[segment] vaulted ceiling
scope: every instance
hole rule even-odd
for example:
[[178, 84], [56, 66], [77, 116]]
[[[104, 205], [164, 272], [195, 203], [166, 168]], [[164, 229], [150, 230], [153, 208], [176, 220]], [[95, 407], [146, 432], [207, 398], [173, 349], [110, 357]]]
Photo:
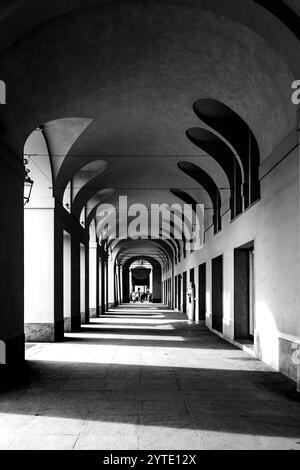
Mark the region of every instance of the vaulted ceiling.
[[[6, 81], [8, 105], [0, 107], [1, 138], [21, 159], [26, 138], [37, 128], [41, 129], [51, 161], [54, 194], [63, 202], [66, 188], [72, 178], [75, 183], [73, 211], [77, 218], [85, 205], [95, 218], [97, 206], [105, 196], [105, 202], [116, 203], [119, 195], [128, 195], [130, 202], [152, 203], [180, 201], [179, 193], [170, 190], [179, 189], [207, 207], [207, 225], [212, 221], [214, 203], [207, 190], [207, 184], [202, 185], [181, 169], [180, 162], [197, 166], [220, 189], [221, 202], [226, 207], [230, 184], [226, 170], [209, 152], [188, 138], [188, 129], [208, 129], [224, 141], [224, 146], [233, 145], [210, 123], [204, 122], [196, 111], [194, 104], [208, 97], [227, 106], [246, 123], [258, 143], [260, 159], [264, 160], [296, 124], [296, 108], [291, 102], [291, 82], [300, 76], [300, 48], [295, 26], [299, 20], [300, 0], [291, 0], [270, 2], [241, 0], [128, 1], [74, 0], [62, 1], [14, 0], [0, 3], [0, 78]], [[43, 156], [38, 154], [34, 163], [38, 166]], [[37, 153], [33, 145], [27, 152]]]

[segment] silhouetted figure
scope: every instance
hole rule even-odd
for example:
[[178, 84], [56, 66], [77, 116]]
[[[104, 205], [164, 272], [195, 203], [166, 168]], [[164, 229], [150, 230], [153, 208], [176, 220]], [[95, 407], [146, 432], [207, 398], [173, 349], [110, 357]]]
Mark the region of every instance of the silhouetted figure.
[[147, 301], [150, 302], [152, 301], [152, 296], [150, 291], [148, 290], [147, 289], [146, 295]]

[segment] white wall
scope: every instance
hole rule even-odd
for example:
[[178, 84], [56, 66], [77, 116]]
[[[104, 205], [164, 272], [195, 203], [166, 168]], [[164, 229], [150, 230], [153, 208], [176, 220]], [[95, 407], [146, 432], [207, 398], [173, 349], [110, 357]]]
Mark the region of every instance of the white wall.
[[[234, 221], [230, 221], [230, 214], [226, 214], [222, 221], [222, 231], [214, 236], [212, 228], [206, 235], [206, 242], [204, 248], [187, 256], [175, 268], [175, 276], [194, 267], [197, 283], [198, 265], [207, 262], [206, 282], [206, 325], [211, 328], [211, 259], [223, 254], [223, 333], [228, 340], [232, 341], [234, 337], [234, 249], [254, 240], [255, 248], [255, 314], [256, 318], [255, 351], [259, 358], [276, 369], [281, 370], [291, 377], [296, 372], [291, 373], [291, 352], [282, 353], [282, 342], [288, 341], [292, 344], [300, 344], [299, 283], [299, 147], [288, 154], [285, 144], [283, 154], [280, 148], [276, 150], [276, 155], [271, 155], [261, 174], [261, 200], [255, 204]], [[164, 274], [164, 279], [172, 276], [170, 272]], [[290, 140], [292, 148], [295, 139], [295, 134]]]
[[54, 209], [26, 209], [24, 216], [24, 271], [25, 283], [24, 287], [25, 293], [24, 303], [25, 323], [54, 323], [54, 216]]

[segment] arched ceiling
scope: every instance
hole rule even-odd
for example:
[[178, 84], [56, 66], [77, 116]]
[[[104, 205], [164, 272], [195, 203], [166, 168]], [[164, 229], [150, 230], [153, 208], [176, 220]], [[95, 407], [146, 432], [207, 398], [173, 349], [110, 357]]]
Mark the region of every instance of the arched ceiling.
[[[1, 77], [7, 84], [7, 105], [0, 107], [1, 138], [21, 158], [25, 141], [32, 131], [40, 125], [46, 140], [52, 164], [56, 196], [61, 200], [71, 178], [77, 185], [74, 193], [73, 212], [78, 218], [85, 204], [94, 218], [105, 189], [105, 202], [116, 203], [118, 195], [127, 195], [130, 201], [137, 203], [176, 202], [178, 198], [172, 189], [183, 191], [209, 209], [212, 204], [207, 190], [179, 168], [178, 163], [186, 161], [198, 166], [221, 188], [229, 188], [228, 175], [217, 161], [187, 139], [186, 130], [200, 127], [209, 129], [192, 107], [196, 101], [208, 98], [222, 102], [240, 116], [250, 128], [258, 143], [261, 160], [265, 159], [296, 125], [296, 108], [291, 102], [291, 84], [300, 72], [300, 50], [298, 38], [285, 16], [280, 22], [281, 9], [278, 14], [268, 10], [267, 2], [250, 0], [193, 0], [147, 1], [59, 0], [13, 0], [0, 3], [0, 61]], [[300, 1], [287, 0], [289, 18], [297, 21]], [[227, 192], [220, 191], [222, 203], [226, 204]], [[99, 173], [98, 159], [105, 163], [105, 169]], [[207, 224], [212, 220], [212, 211], [207, 217]], [[274, 0], [273, 5], [285, 3]]]
[[[278, 142], [295, 124], [295, 110], [290, 102], [290, 85], [294, 77], [290, 63], [261, 36], [241, 23], [212, 12], [212, 5], [231, 4], [234, 12], [241, 9], [236, 2], [214, 1], [208, 8], [208, 1], [161, 2], [157, 1], [139, 2], [133, 0], [82, 8], [49, 20], [28, 33], [3, 53], [0, 62], [3, 78], [7, 83], [9, 104], [6, 109], [7, 132], [14, 136], [14, 146], [19, 152], [30, 132], [40, 124], [64, 117], [82, 116], [96, 121], [87, 129], [84, 139], [77, 142], [76, 151], [87, 153], [142, 154], [187, 152], [189, 148], [183, 136], [183, 130], [197, 124], [197, 118], [190, 109], [197, 98], [214, 97], [229, 105], [246, 120], [259, 140], [262, 155], [267, 155]], [[259, 9], [263, 18], [275, 20], [278, 35], [281, 23], [260, 6], [249, 0], [248, 17], [252, 9]], [[293, 34], [284, 26], [287, 39]], [[24, 9], [27, 2], [22, 2]]]
[[[296, 58], [297, 51], [293, 51], [293, 43], [289, 49], [290, 55], [286, 53], [286, 28], [293, 32], [293, 29], [290, 23], [296, 19], [291, 16], [300, 15], [300, 0], [246, 0], [242, 2], [239, 0], [228, 0], [219, 2], [218, 0], [189, 0], [187, 3], [192, 6], [196, 1], [198, 6], [212, 11], [232, 19], [254, 30], [268, 41], [278, 51], [278, 46], [283, 53], [282, 55], [291, 59], [294, 53]], [[113, 0], [70, 0], [66, 1], [56, 0], [44, 0], [41, 2], [38, 0], [2, 0], [0, 7], [0, 20], [1, 24], [0, 35], [0, 51], [4, 50], [10, 46], [25, 34], [44, 22], [64, 14], [80, 9], [102, 4], [117, 3]], [[272, 15], [266, 16], [260, 6], [264, 6]], [[256, 21], [259, 16], [261, 21]], [[288, 15], [288, 21], [285, 20]], [[295, 61], [291, 60], [291, 64]], [[296, 68], [298, 64], [294, 64]]]
[[162, 268], [167, 266], [171, 263], [172, 255], [172, 251], [165, 241], [161, 240], [123, 240], [118, 242], [115, 248], [114, 253], [115, 258], [120, 265], [124, 265], [129, 259], [138, 257], [145, 258], [150, 257], [156, 260], [160, 264]]

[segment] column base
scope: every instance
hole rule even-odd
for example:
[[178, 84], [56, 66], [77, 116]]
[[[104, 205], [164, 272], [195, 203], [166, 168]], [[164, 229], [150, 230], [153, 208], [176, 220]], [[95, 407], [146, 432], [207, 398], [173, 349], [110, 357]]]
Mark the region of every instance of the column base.
[[[95, 308], [90, 308], [89, 313], [89, 317], [92, 318], [97, 318], [97, 309]], [[99, 309], [100, 311], [100, 308]]]
[[25, 338], [26, 342], [53, 342], [62, 341], [64, 336], [64, 320], [60, 320], [54, 323], [25, 323], [24, 327], [25, 331]]
[[81, 312], [81, 324], [89, 324], [89, 317], [90, 319], [89, 313], [83, 312]]
[[71, 317], [68, 317], [64, 318], [64, 332], [67, 333], [71, 333], [72, 329], [71, 326]]
[[80, 331], [81, 325], [81, 314], [78, 314], [78, 315], [70, 317], [65, 318], [64, 321], [64, 332], [67, 333], [77, 332]]

